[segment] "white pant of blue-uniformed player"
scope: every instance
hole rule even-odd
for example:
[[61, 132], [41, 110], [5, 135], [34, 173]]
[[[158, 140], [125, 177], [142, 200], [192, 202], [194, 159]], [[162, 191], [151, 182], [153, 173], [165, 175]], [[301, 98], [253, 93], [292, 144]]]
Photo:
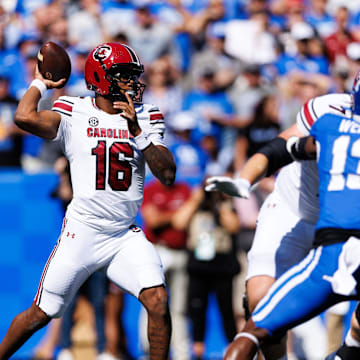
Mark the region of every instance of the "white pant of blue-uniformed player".
[[273, 285], [267, 295], [260, 301], [252, 315], [253, 320], [256, 326], [267, 330], [270, 336], [280, 334], [302, 322], [320, 313], [338, 302], [360, 298], [360, 240], [352, 236], [346, 243], [338, 243], [319, 247], [311, 251], [303, 261], [293, 267], [280, 277], [277, 282]]
[[[277, 279], [292, 266], [298, 263], [308, 254], [312, 247], [315, 229], [315, 224], [304, 220], [289, 207], [287, 203], [276, 190], [268, 196], [261, 208], [257, 221], [257, 225], [252, 247], [248, 254], [248, 269], [246, 278], [247, 280], [253, 277], [266, 275]], [[294, 328], [292, 332], [292, 350], [296, 356], [301, 357], [315, 359], [322, 359], [326, 354], [327, 341], [325, 327], [320, 317], [316, 317]]]

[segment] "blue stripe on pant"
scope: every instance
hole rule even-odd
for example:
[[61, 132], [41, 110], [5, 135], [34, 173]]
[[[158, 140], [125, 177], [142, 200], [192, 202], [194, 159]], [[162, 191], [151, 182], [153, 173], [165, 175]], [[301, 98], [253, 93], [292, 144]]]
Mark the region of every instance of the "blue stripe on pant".
[[319, 314], [329, 307], [338, 302], [355, 298], [338, 295], [333, 292], [330, 282], [323, 279], [323, 275], [332, 276], [338, 267], [338, 258], [342, 250], [344, 243], [329, 245], [312, 250], [305, 259], [298, 264], [292, 267], [279, 278], [270, 289], [268, 293], [259, 303], [255, 309], [252, 318], [256, 326], [268, 330], [270, 337], [277, 333], [281, 333]]

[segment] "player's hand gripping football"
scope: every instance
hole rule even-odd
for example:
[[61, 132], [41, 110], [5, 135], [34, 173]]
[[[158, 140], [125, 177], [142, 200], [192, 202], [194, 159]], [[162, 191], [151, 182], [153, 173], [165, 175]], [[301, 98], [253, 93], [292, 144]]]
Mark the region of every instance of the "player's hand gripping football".
[[141, 133], [141, 129], [138, 123], [136, 111], [132, 100], [130, 96], [127, 92], [123, 92], [127, 100], [127, 102], [123, 101], [114, 101], [112, 106], [116, 109], [121, 110], [121, 116], [124, 117], [127, 121], [129, 130], [131, 134], [135, 137], [137, 136]]
[[44, 78], [40, 72], [38, 66], [36, 66], [35, 73], [35, 79], [39, 79], [40, 80], [46, 85], [47, 89], [60, 88], [61, 88], [66, 81], [66, 79], [65, 78], [59, 79], [61, 80], [55, 81], [49, 80]]
[[250, 195], [250, 187], [251, 185], [248, 180], [240, 178], [234, 179], [224, 176], [215, 176], [207, 178], [206, 182], [205, 191], [220, 191], [230, 196], [234, 196], [248, 199]]

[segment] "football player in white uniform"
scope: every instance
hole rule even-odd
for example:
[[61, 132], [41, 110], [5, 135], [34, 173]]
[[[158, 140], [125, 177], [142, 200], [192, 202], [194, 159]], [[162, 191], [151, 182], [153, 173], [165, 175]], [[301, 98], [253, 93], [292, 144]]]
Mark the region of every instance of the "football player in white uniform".
[[[318, 175], [315, 161], [291, 162], [292, 158], [286, 150], [286, 141], [293, 136], [307, 136], [314, 122], [325, 113], [332, 113], [344, 116], [351, 117], [351, 94], [330, 94], [314, 98], [305, 103], [298, 114], [296, 122], [293, 126], [283, 132], [274, 140], [249, 159], [242, 170], [239, 178], [234, 179], [222, 176], [216, 176], [208, 179], [206, 189], [207, 191], [219, 190], [231, 196], [248, 198], [252, 186], [263, 177], [272, 173], [279, 168], [283, 166], [276, 179], [274, 190], [265, 201], [259, 213], [256, 231], [252, 247], [248, 254], [248, 271], [246, 285], [247, 300], [250, 313], [254, 310], [258, 302], [262, 299], [276, 279], [289, 268], [304, 258], [312, 247], [315, 224], [318, 218], [319, 211], [317, 194], [318, 190]], [[263, 349], [266, 359], [278, 359], [285, 355], [285, 344], [283, 340], [281, 344], [274, 344]], [[358, 323], [353, 315], [352, 324]]]
[[59, 239], [44, 269], [35, 299], [30, 308], [16, 316], [0, 345], [0, 359], [7, 359], [37, 330], [43, 327], [53, 318], [60, 317], [73, 296], [85, 280], [96, 270], [103, 269], [111, 281], [129, 293], [137, 297], [148, 312], [148, 334], [150, 345], [150, 359], [167, 360], [171, 333], [171, 323], [168, 306], [168, 296], [164, 286], [164, 278], [160, 259], [152, 244], [146, 239], [141, 229], [133, 224], [143, 196], [145, 161], [155, 176], [164, 184], [172, 184], [175, 179], [176, 167], [171, 154], [163, 143], [164, 125], [163, 117], [157, 107], [140, 103], [144, 85], [137, 81], [143, 71], [143, 67], [134, 51], [125, 44], [107, 43], [97, 46], [88, 56], [85, 67], [85, 78], [88, 88], [95, 92], [95, 97], [59, 97], [50, 111], [37, 111], [38, 102], [46, 89], [61, 86], [65, 80], [56, 82], [45, 80], [37, 70], [34, 80], [20, 102], [15, 117], [16, 124], [23, 129], [43, 138], [59, 140], [69, 161], [73, 187], [73, 199], [67, 210]]

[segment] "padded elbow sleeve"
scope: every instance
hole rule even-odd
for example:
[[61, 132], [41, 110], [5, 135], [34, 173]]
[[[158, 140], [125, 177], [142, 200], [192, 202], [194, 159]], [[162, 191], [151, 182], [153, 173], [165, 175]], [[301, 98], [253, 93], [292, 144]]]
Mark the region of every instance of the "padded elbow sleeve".
[[277, 136], [276, 138], [272, 140], [257, 152], [260, 153], [267, 157], [268, 161], [268, 167], [266, 175], [267, 176], [274, 174], [277, 170], [293, 161], [293, 159], [288, 151], [286, 147], [286, 140]]

